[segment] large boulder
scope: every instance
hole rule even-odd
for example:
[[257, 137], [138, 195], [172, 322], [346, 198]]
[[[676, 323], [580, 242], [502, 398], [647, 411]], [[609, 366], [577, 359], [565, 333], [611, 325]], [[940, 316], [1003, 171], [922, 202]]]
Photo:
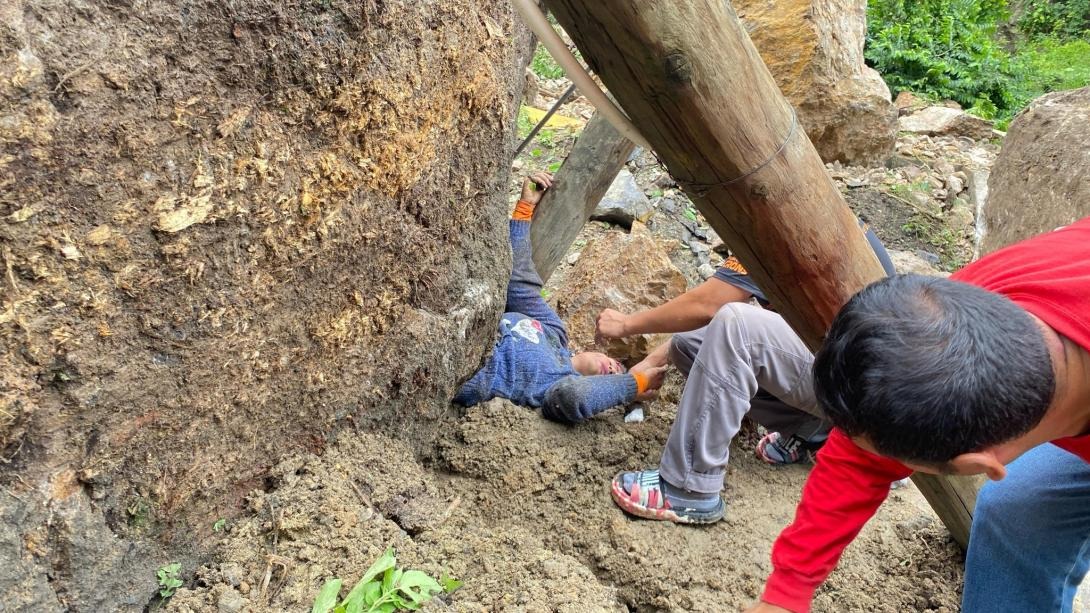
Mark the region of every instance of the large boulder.
[[410, 445], [429, 446], [451, 394], [479, 365], [492, 343], [509, 272], [505, 197], [516, 112], [531, 40], [509, 4], [482, 0], [280, 2], [276, 0], [141, 2], [10, 0], [0, 3], [0, 399], [1, 610], [144, 611], [156, 591], [154, 568], [171, 559], [194, 559], [212, 539], [211, 522], [239, 511], [244, 493], [262, 485], [279, 457], [294, 452], [320, 452], [333, 432], [365, 423], [393, 431]]
[[578, 261], [567, 274], [556, 295], [556, 310], [568, 327], [570, 344], [573, 350], [599, 350], [629, 364], [642, 358], [660, 343], [668, 339], [669, 335], [643, 335], [611, 340], [603, 347], [595, 346], [595, 320], [602, 309], [611, 308], [627, 313], [653, 308], [683, 293], [687, 287], [686, 278], [671, 262], [667, 254], [642, 223], [634, 222], [630, 233], [612, 232], [588, 244], [583, 250]]
[[981, 252], [987, 253], [1016, 242], [1070, 223], [1090, 214], [1090, 146], [1090, 87], [1050, 94], [1037, 99], [1012, 122], [989, 180], [984, 215], [985, 232]]
[[796, 108], [802, 125], [825, 162], [837, 160], [847, 164], [864, 165], [882, 161], [892, 152], [895, 143], [897, 111], [892, 102], [890, 91], [878, 73], [864, 64], [863, 50], [866, 32], [866, 0], [734, 0], [733, 5], [781, 90]]

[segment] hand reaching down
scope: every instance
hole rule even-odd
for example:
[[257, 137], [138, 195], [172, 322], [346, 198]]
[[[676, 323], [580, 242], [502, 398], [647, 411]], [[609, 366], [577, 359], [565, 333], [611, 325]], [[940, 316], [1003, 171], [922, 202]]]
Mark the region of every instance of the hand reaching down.
[[668, 366], [652, 366], [645, 361], [638, 364], [632, 368], [629, 372], [635, 376], [640, 386], [640, 391], [633, 400], [640, 402], [649, 401], [657, 397], [658, 391], [664, 382], [665, 374], [669, 368]]

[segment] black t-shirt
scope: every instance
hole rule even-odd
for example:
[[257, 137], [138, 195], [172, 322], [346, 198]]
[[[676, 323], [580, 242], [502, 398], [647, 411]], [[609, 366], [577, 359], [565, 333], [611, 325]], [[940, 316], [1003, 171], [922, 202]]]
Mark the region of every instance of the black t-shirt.
[[[729, 256], [716, 271], [713, 277], [745, 291], [753, 295], [762, 306], [768, 306], [769, 302], [764, 294], [735, 256]], [[867, 240], [888, 276], [896, 274], [895, 269], [888, 253], [883, 245], [872, 229], [860, 222], [861, 227]]]

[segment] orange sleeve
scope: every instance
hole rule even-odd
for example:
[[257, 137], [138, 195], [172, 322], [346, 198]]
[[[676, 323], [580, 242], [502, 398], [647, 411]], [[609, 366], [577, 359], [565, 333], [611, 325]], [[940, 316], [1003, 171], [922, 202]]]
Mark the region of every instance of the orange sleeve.
[[535, 205], [523, 200], [519, 200], [515, 208], [512, 218], [513, 220], [522, 221], [531, 221], [535, 207]]

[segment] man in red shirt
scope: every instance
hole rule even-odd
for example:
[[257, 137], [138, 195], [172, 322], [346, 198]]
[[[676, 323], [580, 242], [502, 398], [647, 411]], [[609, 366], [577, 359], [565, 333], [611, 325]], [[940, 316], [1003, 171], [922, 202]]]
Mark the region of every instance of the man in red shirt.
[[1090, 365], [1090, 217], [1066, 227], [995, 252], [959, 271], [948, 280], [906, 274], [874, 283], [853, 297], [837, 316], [814, 363], [814, 384], [820, 406], [835, 426], [807, 482], [792, 525], [785, 529], [772, 549], [773, 571], [754, 613], [807, 612], [814, 592], [830, 573], [846, 547], [885, 498], [891, 482], [917, 471], [939, 474], [985, 474], [992, 480], [980, 491], [969, 544], [962, 611], [967, 613], [1071, 611], [1076, 589], [1090, 567]]

